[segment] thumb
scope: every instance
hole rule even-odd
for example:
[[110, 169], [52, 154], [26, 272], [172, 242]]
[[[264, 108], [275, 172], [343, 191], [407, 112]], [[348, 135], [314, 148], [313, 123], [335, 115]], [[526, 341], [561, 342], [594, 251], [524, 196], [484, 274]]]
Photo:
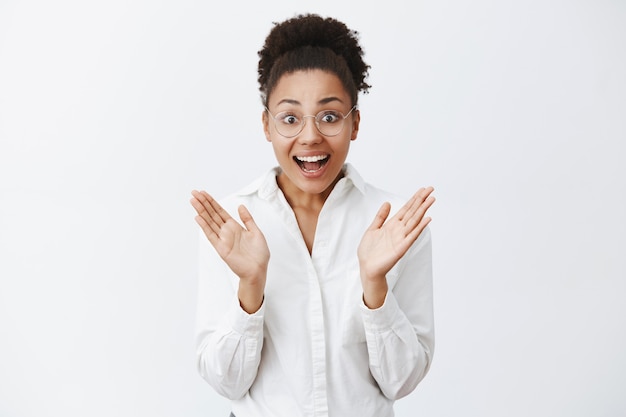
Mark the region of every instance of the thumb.
[[239, 216], [245, 227], [248, 231], [258, 231], [259, 229], [254, 220], [252, 216], [248, 210], [244, 205], [240, 205], [238, 208], [238, 212]]
[[368, 230], [374, 230], [378, 229], [382, 226], [389, 215], [391, 208], [390, 202], [385, 202], [380, 208], [377, 213], [375, 217]]

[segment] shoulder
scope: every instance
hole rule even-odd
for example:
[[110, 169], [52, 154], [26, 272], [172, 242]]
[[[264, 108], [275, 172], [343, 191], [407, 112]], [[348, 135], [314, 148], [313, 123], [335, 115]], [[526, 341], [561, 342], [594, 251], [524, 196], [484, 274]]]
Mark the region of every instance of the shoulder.
[[388, 202], [391, 204], [392, 214], [398, 210], [408, 200], [408, 196], [403, 196], [389, 191], [372, 184], [364, 180], [354, 166], [346, 163], [345, 172], [346, 179], [354, 185], [353, 193], [361, 195], [361, 203], [368, 206], [373, 205], [378, 209], [383, 202]]
[[268, 196], [275, 192], [278, 188], [276, 181], [277, 167], [274, 167], [252, 181], [247, 185], [239, 190], [219, 199], [218, 201], [222, 207], [232, 214], [237, 212], [238, 206], [243, 204], [249, 209], [260, 201], [267, 200]]
[[390, 203], [392, 207], [404, 204], [409, 198], [391, 192], [368, 183], [365, 183], [365, 195], [368, 199], [377, 200], [382, 202], [386, 201]]

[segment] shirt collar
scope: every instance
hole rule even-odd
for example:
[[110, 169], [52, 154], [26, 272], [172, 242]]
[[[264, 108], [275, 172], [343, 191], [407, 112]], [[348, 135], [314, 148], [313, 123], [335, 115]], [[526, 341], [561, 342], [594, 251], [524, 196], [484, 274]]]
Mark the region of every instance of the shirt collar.
[[361, 193], [365, 194], [365, 182], [361, 176], [355, 168], [351, 164], [347, 163], [344, 166], [344, 180], [349, 183], [352, 183]]

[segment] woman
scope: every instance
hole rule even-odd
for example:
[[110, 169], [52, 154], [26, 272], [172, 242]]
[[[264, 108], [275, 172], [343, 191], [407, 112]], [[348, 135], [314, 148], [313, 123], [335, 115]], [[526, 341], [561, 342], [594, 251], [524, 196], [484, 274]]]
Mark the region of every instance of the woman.
[[[197, 212], [196, 220], [202, 229], [197, 327], [198, 371], [218, 393], [231, 399], [233, 414], [239, 417], [266, 416], [335, 416], [384, 417], [393, 415], [393, 401], [410, 393], [430, 368], [434, 344], [432, 296], [431, 244], [426, 211], [433, 204], [432, 187], [420, 189], [406, 202], [366, 183], [346, 160], [351, 142], [358, 137], [360, 113], [357, 107], [358, 94], [371, 87], [365, 82], [369, 66], [364, 63], [356, 33], [335, 19], [303, 14], [273, 26], [259, 55], [259, 80], [264, 108], [262, 122], [266, 139], [272, 146], [279, 165], [243, 190], [217, 202], [205, 191], [193, 191], [191, 203]], [[232, 219], [235, 212], [242, 222]], [[397, 212], [390, 217], [392, 206]]]

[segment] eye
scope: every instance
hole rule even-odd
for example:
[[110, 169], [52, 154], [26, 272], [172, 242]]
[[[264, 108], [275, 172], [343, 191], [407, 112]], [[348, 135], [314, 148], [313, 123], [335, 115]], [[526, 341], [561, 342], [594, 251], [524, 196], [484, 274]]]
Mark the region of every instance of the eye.
[[298, 124], [299, 122], [299, 118], [295, 114], [287, 112], [281, 112], [276, 116], [276, 120], [281, 123], [287, 125], [291, 125]]
[[332, 124], [342, 119], [342, 115], [338, 112], [329, 110], [330, 111], [323, 111], [319, 113], [318, 118], [320, 122]]

